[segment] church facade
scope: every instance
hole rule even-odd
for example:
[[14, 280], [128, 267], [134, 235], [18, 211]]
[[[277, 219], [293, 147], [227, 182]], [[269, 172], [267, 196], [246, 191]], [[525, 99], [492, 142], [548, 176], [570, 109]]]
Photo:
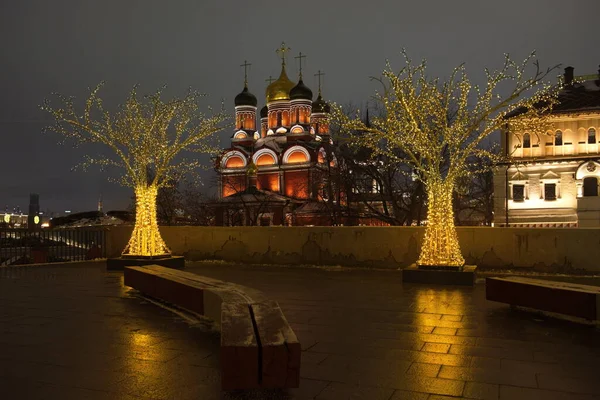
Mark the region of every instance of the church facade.
[[600, 74], [574, 78], [573, 67], [566, 67], [563, 84], [557, 102], [552, 111], [553, 131], [541, 136], [533, 135], [527, 132], [502, 131], [502, 145], [504, 154], [512, 159], [510, 164], [497, 168], [494, 174], [494, 214], [495, 226], [537, 227], [600, 227], [600, 200], [598, 187], [600, 176]]
[[319, 78], [318, 95], [313, 102], [313, 92], [304, 83], [302, 77], [302, 54], [299, 55], [300, 65], [298, 81], [294, 82], [287, 76], [285, 52], [289, 49], [283, 45], [278, 51], [281, 58], [281, 69], [279, 77], [268, 85], [265, 92], [265, 103], [258, 116], [260, 122], [257, 126], [257, 115], [258, 99], [249, 91], [247, 74], [242, 92], [235, 97], [235, 126], [230, 146], [223, 150], [217, 161], [219, 199], [216, 205], [215, 225], [328, 225], [322, 220], [327, 211], [311, 203], [323, 203], [328, 171], [335, 166], [336, 161], [330, 151], [331, 139], [328, 124], [329, 105], [322, 97], [320, 81], [321, 73], [316, 74]]

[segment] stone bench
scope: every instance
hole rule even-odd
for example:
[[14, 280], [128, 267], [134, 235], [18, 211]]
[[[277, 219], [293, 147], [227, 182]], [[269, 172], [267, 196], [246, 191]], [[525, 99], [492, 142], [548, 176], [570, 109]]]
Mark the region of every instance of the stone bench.
[[222, 383], [223, 390], [262, 388], [299, 388], [300, 356], [301, 348], [296, 335], [290, 327], [277, 302], [269, 299], [260, 291], [247, 287], [161, 266], [152, 265], [141, 267], [125, 267], [124, 272], [124, 283], [151, 297], [156, 298], [207, 317], [215, 321], [221, 332], [220, 358]]
[[519, 306], [593, 320], [598, 320], [600, 315], [600, 287], [570, 283], [520, 277], [487, 277], [486, 282], [486, 299], [509, 304], [515, 306]]

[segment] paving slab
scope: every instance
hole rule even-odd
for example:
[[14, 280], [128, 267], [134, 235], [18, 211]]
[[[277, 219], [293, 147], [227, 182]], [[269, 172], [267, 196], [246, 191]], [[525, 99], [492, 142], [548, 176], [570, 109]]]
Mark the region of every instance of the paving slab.
[[[435, 399], [450, 398], [497, 399], [512, 396], [546, 396], [550, 398], [597, 398], [598, 385], [594, 372], [600, 360], [600, 332], [594, 325], [584, 325], [512, 309], [506, 305], [485, 301], [485, 285], [480, 282], [473, 287], [402, 284], [401, 272], [343, 268], [319, 268], [198, 262], [186, 265], [187, 271], [256, 288], [277, 301], [302, 345], [301, 389], [305, 381], [330, 382], [316, 398], [376, 398], [390, 396], [394, 399]], [[598, 282], [583, 278], [580, 283], [593, 284]], [[578, 283], [578, 278], [566, 277], [568, 281]]]
[[4, 398], [51, 399], [357, 399], [439, 399], [454, 398], [477, 399], [600, 399], [596, 373], [600, 360], [600, 332], [594, 325], [582, 325], [516, 310], [504, 305], [486, 301], [484, 284], [462, 287], [403, 284], [400, 272], [357, 269], [240, 265], [218, 262], [187, 263], [186, 271], [255, 288], [278, 303], [301, 343], [300, 389], [220, 392], [219, 333], [208, 319], [193, 322], [141, 298], [124, 286], [122, 272], [107, 272], [103, 263], [92, 262], [80, 264], [0, 269], [0, 385]]

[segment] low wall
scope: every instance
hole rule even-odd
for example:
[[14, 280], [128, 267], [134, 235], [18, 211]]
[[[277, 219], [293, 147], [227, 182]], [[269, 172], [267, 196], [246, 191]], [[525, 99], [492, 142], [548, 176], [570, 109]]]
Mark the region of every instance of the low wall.
[[[247, 263], [310, 264], [396, 268], [408, 266], [416, 261], [424, 231], [423, 227], [214, 227], [169, 226], [161, 228], [162, 236], [175, 255], [184, 255], [189, 260], [216, 259]], [[461, 247], [467, 263], [476, 264], [482, 268], [525, 268], [551, 272], [600, 271], [600, 229], [590, 228], [556, 229], [467, 227], [458, 227], [458, 231]], [[110, 258], [118, 256], [126, 244], [132, 228], [127, 226], [109, 228], [107, 235], [107, 253]]]

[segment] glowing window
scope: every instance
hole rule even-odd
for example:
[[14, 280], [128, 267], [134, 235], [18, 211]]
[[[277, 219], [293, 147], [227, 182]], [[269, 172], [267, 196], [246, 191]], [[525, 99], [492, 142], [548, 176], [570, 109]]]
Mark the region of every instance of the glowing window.
[[526, 148], [530, 148], [531, 146], [531, 137], [529, 133], [525, 133], [523, 136], [523, 147]]
[[299, 134], [304, 132], [304, 130], [302, 126], [295, 126], [291, 128], [291, 133], [295, 134]]
[[562, 146], [563, 142], [562, 137], [562, 132], [559, 130], [558, 129], [555, 133], [555, 140], [554, 142], [555, 146]]
[[276, 162], [272, 155], [270, 154], [263, 154], [259, 156], [256, 162], [257, 166], [272, 165], [274, 165]]
[[307, 157], [303, 152], [299, 151], [294, 151], [289, 155], [288, 159], [288, 163], [303, 163], [308, 161]]
[[591, 144], [595, 144], [596, 142], [596, 131], [594, 128], [590, 128], [589, 130], [588, 128], [588, 143]]
[[244, 161], [241, 157], [237, 156], [231, 156], [226, 162], [226, 168], [236, 168], [243, 167], [244, 165]]

